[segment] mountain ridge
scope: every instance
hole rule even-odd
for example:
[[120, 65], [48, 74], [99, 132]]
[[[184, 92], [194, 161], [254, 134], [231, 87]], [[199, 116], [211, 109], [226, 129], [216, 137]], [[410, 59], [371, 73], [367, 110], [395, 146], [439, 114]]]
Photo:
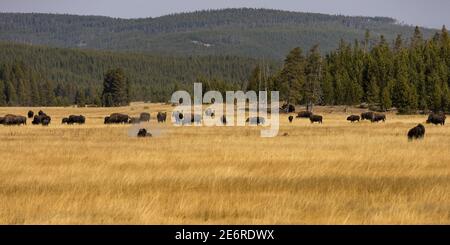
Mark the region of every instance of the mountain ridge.
[[[333, 15], [276, 10], [243, 8], [233, 9], [207, 10], [166, 15], [159, 17], [128, 19], [99, 16], [86, 16], [63, 14], [15, 13], [0, 13], [0, 40], [68, 48], [83, 48], [114, 51], [137, 52], [150, 53], [158, 55], [229, 55], [245, 57], [282, 59], [289, 50], [297, 46], [302, 47], [305, 51], [317, 43], [321, 46], [323, 53], [335, 49], [340, 38], [352, 43], [355, 39], [361, 40], [368, 28], [372, 33], [372, 40], [377, 40], [381, 34], [391, 41], [399, 34], [409, 37], [413, 31], [413, 27], [399, 24], [395, 19], [387, 17], [372, 17]], [[423, 28], [425, 37], [430, 37], [436, 30]]]

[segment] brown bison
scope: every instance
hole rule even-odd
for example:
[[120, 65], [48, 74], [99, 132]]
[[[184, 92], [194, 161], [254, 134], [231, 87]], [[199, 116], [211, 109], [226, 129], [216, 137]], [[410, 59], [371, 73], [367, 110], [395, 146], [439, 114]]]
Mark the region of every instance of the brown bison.
[[148, 113], [141, 113], [139, 119], [139, 121], [144, 122], [149, 122], [151, 118], [151, 115]]
[[361, 120], [368, 120], [372, 121], [373, 117], [374, 117], [374, 113], [372, 112], [364, 112], [366, 113], [362, 113], [361, 116]]
[[129, 123], [129, 121], [130, 117], [127, 115], [118, 113], [114, 113], [104, 119], [104, 124], [125, 124]]
[[360, 120], [360, 116], [356, 115], [352, 115], [348, 117], [347, 120], [347, 121], [351, 121], [349, 122], [353, 123], [357, 121], [358, 123]]
[[323, 117], [319, 115], [311, 115], [310, 118], [311, 123], [315, 123], [316, 122], [320, 124], [324, 123], [323, 122]]
[[380, 121], [385, 122], [386, 120], [386, 116], [383, 114], [374, 114], [372, 119], [371, 121], [372, 123], [377, 122], [382, 122]]
[[75, 124], [85, 124], [86, 119], [85, 118], [84, 116], [80, 115], [71, 115], [67, 118], [63, 118], [62, 120], [62, 124], [66, 124], [70, 125]]
[[290, 104], [284, 104], [280, 109], [280, 111], [287, 113], [295, 113], [296, 109], [294, 105]]
[[409, 130], [408, 134], [408, 138], [410, 141], [416, 139], [420, 139], [424, 138], [425, 134], [425, 127], [421, 124], [419, 124], [419, 125], [415, 127], [410, 130]]
[[430, 114], [426, 122], [428, 124], [441, 125], [445, 125], [445, 122], [446, 118], [445, 114]]
[[152, 137], [152, 134], [147, 132], [147, 130], [145, 129], [140, 129], [138, 132], [137, 136], [142, 138], [147, 137]]
[[308, 111], [301, 111], [303, 112], [299, 112], [297, 116], [297, 118], [310, 118], [313, 114], [312, 112]]
[[7, 125], [26, 125], [27, 119], [27, 118], [23, 116], [19, 116], [8, 114], [2, 120], [2, 124]]
[[30, 119], [34, 117], [34, 112], [30, 110], [27, 115], [29, 117], [27, 118], [31, 118]]
[[159, 123], [164, 123], [166, 122], [167, 114], [166, 112], [162, 113], [164, 112], [158, 112], [157, 117], [158, 124]]
[[294, 118], [293, 116], [289, 116], [288, 119], [290, 123], [292, 123]]

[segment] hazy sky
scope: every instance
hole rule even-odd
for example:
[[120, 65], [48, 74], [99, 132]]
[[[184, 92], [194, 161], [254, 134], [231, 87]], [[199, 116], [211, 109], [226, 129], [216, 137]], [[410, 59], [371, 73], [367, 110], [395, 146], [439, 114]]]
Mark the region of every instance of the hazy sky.
[[145, 17], [155, 17], [172, 13], [183, 12], [187, 12], [196, 10], [239, 7], [270, 8], [297, 11], [336, 14], [372, 16], [386, 16], [391, 17], [408, 24], [439, 28], [444, 24], [450, 26], [450, 0], [119, 0], [0, 0], [0, 12], [32, 12], [55, 13], [64, 13], [88, 15], [99, 15], [126, 18]]

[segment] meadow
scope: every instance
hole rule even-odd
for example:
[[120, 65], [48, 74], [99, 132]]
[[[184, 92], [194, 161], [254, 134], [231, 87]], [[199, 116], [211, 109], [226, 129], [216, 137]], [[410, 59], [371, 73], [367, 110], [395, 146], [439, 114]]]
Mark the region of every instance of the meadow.
[[[281, 115], [280, 136], [273, 138], [260, 138], [260, 127], [175, 127], [169, 122], [160, 125], [154, 120], [158, 111], [172, 111], [171, 106], [137, 103], [123, 108], [0, 108], [0, 115], [11, 114], [25, 115], [31, 109], [36, 112], [41, 109], [53, 117], [49, 127], [31, 125], [31, 121], [25, 126], [0, 126], [0, 224], [450, 224], [450, 127], [427, 125], [425, 139], [409, 143], [406, 136], [407, 130], [427, 120], [425, 115], [399, 116], [389, 113], [387, 122], [375, 124], [364, 122], [352, 124], [345, 120], [348, 115], [362, 111], [355, 109], [345, 112], [340, 108], [317, 108], [315, 112], [324, 116], [324, 125], [312, 124], [307, 120], [297, 119], [290, 125], [286, 115]], [[124, 125], [103, 125], [103, 118], [113, 112], [120, 112], [135, 116], [142, 112], [152, 112], [152, 120], [148, 127], [155, 137], [149, 138], [133, 138], [138, 126]], [[85, 125], [61, 125], [61, 118], [71, 114], [84, 114], [88, 120]]]

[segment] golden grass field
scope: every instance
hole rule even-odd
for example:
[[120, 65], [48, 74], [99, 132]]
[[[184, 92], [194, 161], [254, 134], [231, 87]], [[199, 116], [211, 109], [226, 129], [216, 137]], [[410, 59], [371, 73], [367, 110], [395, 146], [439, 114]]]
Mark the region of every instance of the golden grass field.
[[[275, 138], [259, 138], [260, 127], [175, 127], [168, 123], [158, 126], [154, 120], [157, 110], [172, 111], [171, 106], [138, 103], [125, 108], [32, 108], [35, 112], [42, 109], [53, 118], [50, 127], [28, 125], [24, 126], [0, 127], [0, 224], [450, 224], [450, 126], [426, 126], [426, 137], [423, 141], [408, 142], [406, 135], [408, 129], [426, 120], [426, 116], [397, 116], [389, 113], [387, 123], [373, 124], [366, 122], [351, 124], [345, 120], [348, 114], [361, 112], [355, 109], [345, 113], [340, 109], [318, 108], [318, 113], [324, 115], [324, 125], [311, 125], [308, 120], [297, 120], [289, 125], [286, 115], [281, 115], [280, 136]], [[131, 125], [103, 125], [103, 117], [113, 112], [121, 112], [136, 116], [143, 111], [152, 112], [151, 128], [156, 137], [141, 139], [129, 136]], [[79, 126], [60, 125], [61, 117], [80, 113], [87, 117], [87, 124]], [[0, 116], [8, 113], [25, 115], [30, 108], [0, 108]]]

